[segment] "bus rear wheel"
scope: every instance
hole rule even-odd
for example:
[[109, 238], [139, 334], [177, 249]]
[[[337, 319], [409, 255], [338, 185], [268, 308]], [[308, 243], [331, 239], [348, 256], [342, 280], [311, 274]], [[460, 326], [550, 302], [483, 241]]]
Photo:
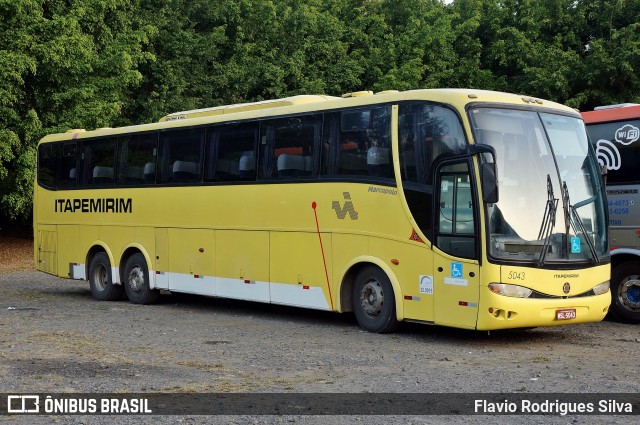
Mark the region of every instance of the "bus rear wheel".
[[397, 328], [399, 323], [396, 316], [395, 300], [392, 286], [390, 281], [386, 274], [380, 269], [374, 266], [367, 266], [358, 273], [353, 289], [352, 299], [353, 301], [353, 310], [357, 320], [361, 328], [367, 331], [377, 333], [385, 333], [392, 332]]
[[613, 270], [611, 278], [611, 287], [612, 301], [610, 309], [611, 314], [617, 319], [624, 322], [633, 323], [640, 323], [640, 262], [632, 261], [620, 265]]
[[89, 280], [92, 296], [99, 301], [111, 301], [119, 299], [122, 293], [122, 286], [112, 284], [111, 266], [108, 255], [102, 251], [93, 256], [89, 266]]
[[148, 268], [145, 257], [141, 253], [136, 253], [128, 259], [125, 266], [124, 281], [125, 291], [131, 303], [138, 304], [152, 304], [156, 302], [159, 296], [159, 291], [156, 289], [151, 289], [150, 284]]

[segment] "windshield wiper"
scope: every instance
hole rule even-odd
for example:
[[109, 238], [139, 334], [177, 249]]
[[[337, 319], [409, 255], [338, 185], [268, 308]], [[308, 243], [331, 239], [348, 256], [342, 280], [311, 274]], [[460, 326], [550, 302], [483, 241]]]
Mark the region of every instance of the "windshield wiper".
[[[577, 237], [579, 230], [583, 235], [585, 240], [590, 250], [592, 258], [596, 263], [599, 262], [599, 258], [593, 242], [587, 233], [587, 231], [577, 211], [577, 208], [586, 205], [594, 200], [594, 196], [583, 201], [579, 202], [575, 205], [571, 205], [569, 193], [566, 181], [563, 181], [563, 194], [564, 192], [563, 200], [566, 207], [567, 223], [570, 223]], [[567, 224], [567, 230], [566, 232], [568, 238], [569, 236], [569, 224]]]
[[538, 240], [544, 239], [544, 243], [538, 261], [538, 266], [543, 266], [550, 243], [552, 231], [555, 226], [558, 198], [554, 198], [554, 193], [550, 175], [548, 173], [547, 178], [547, 191], [548, 197], [543, 218], [538, 236]]

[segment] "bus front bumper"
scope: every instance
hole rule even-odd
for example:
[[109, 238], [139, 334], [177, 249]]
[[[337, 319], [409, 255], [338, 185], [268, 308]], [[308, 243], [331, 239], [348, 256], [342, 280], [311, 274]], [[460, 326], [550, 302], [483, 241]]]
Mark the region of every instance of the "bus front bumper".
[[491, 293], [483, 293], [479, 305], [477, 330], [489, 330], [557, 326], [601, 321], [607, 314], [611, 300], [611, 294], [609, 291], [600, 295], [570, 298], [544, 299], [508, 297]]

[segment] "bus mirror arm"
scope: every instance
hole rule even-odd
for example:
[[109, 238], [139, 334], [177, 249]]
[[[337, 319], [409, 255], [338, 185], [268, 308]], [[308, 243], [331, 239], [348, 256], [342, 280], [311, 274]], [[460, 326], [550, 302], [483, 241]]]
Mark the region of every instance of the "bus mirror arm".
[[492, 146], [484, 144], [469, 145], [469, 151], [470, 155], [487, 154], [491, 156], [491, 162], [486, 161], [482, 161], [480, 173], [483, 198], [484, 203], [497, 203], [499, 199], [497, 179], [496, 156], [495, 150]]
[[603, 164], [599, 164], [600, 170], [600, 174], [601, 174], [604, 185], [606, 186], [608, 170], [607, 166]]

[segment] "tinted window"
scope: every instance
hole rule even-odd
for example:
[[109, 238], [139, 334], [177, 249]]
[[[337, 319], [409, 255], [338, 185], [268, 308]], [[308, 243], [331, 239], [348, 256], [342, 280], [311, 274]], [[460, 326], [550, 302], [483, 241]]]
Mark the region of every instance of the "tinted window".
[[162, 148], [161, 173], [161, 181], [168, 183], [184, 183], [197, 182], [201, 180], [202, 168], [202, 154], [205, 130], [203, 129], [190, 129], [186, 130], [174, 130], [161, 133], [161, 137], [160, 141]]
[[39, 146], [38, 153], [38, 180], [41, 185], [47, 187], [56, 187], [56, 180], [59, 150], [59, 144], [43, 144]]
[[404, 181], [432, 185], [432, 168], [433, 162], [447, 154], [463, 152], [466, 144], [463, 130], [457, 115], [449, 109], [440, 106], [428, 104], [405, 104], [400, 106], [399, 119], [399, 143], [401, 174]]
[[256, 174], [256, 149], [258, 137], [258, 126], [256, 122], [246, 124], [234, 124], [211, 128], [208, 132], [206, 153], [207, 161], [205, 173], [205, 181], [238, 181], [255, 180]]
[[391, 143], [390, 130], [391, 106], [380, 106], [372, 108], [348, 110], [326, 114], [323, 130], [323, 146], [321, 172], [325, 175], [365, 176], [388, 178], [393, 178]]
[[73, 142], [66, 142], [61, 144], [61, 150], [58, 163], [58, 172], [56, 182], [56, 187], [73, 187], [77, 186], [79, 179], [79, 170], [77, 154], [77, 145], [75, 141]]
[[321, 116], [316, 115], [292, 117], [261, 122], [260, 165], [259, 175], [262, 179], [285, 178], [309, 178], [317, 175], [317, 168], [318, 156], [316, 152], [320, 140], [321, 124]]
[[157, 133], [142, 134], [120, 138], [118, 164], [118, 183], [135, 185], [142, 184], [155, 184], [156, 168], [157, 140]]
[[116, 143], [114, 139], [99, 139], [97, 140], [85, 140], [82, 145], [83, 147], [82, 161], [83, 165], [82, 172], [82, 183], [85, 185], [112, 185], [115, 181], [115, 168], [114, 164]]
[[433, 239], [433, 162], [444, 155], [463, 152], [465, 148], [465, 140], [463, 130], [457, 115], [452, 111], [441, 106], [424, 103], [406, 103], [399, 106], [399, 134], [400, 172], [403, 182], [404, 194], [413, 217], [419, 227], [429, 239]]

